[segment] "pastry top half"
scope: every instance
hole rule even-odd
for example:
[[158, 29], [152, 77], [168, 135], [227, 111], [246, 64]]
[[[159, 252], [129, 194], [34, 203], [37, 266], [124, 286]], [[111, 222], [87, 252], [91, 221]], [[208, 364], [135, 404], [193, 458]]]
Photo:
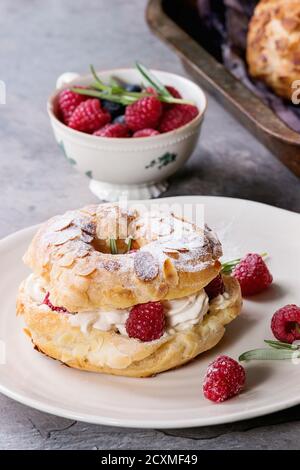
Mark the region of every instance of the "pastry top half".
[[249, 25], [247, 44], [247, 59], [250, 75], [265, 82], [277, 95], [290, 100], [294, 91], [293, 84], [295, 81], [300, 79], [300, 0], [261, 0], [258, 4]]
[[[213, 232], [206, 226], [201, 228], [169, 212], [148, 212], [137, 207], [126, 210], [116, 204], [99, 204], [68, 212], [63, 215], [54, 217], [41, 226], [31, 243], [24, 257], [25, 262], [41, 280], [51, 294], [51, 301], [54, 305], [63, 306], [70, 312], [88, 311], [99, 308], [127, 308], [137, 304], [156, 300], [175, 299], [190, 295], [204, 288], [220, 271], [221, 265], [218, 259], [222, 254], [221, 244]], [[111, 254], [111, 240], [115, 243], [120, 254]], [[130, 251], [127, 250], [130, 242]]]

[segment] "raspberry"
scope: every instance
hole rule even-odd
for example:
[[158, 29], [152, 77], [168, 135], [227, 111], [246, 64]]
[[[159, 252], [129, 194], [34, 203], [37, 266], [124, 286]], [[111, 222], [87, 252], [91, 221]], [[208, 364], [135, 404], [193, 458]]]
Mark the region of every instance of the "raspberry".
[[[172, 86], [168, 85], [165, 88], [167, 89], [172, 96], [172, 97], [177, 98], [182, 98], [182, 96], [176, 88]], [[169, 103], [163, 102], [163, 110], [165, 111], [174, 107], [176, 104]]]
[[239, 394], [244, 387], [245, 383], [245, 370], [237, 361], [225, 355], [220, 356], [209, 365], [203, 383], [203, 393], [206, 398], [214, 402], [222, 402]]
[[[69, 120], [77, 106], [82, 102], [87, 100], [88, 96], [79, 94], [74, 92], [69, 89], [64, 89], [59, 93], [58, 98], [58, 104], [60, 113], [65, 124], [68, 124]], [[83, 88], [82, 86], [77, 88]]]
[[283, 307], [276, 311], [273, 316], [271, 322], [271, 328], [274, 335], [278, 340], [284, 342], [292, 344], [296, 340], [300, 340], [300, 308], [294, 304], [290, 304]]
[[102, 109], [100, 103], [99, 99], [87, 99], [87, 100], [78, 105], [71, 117], [68, 124], [70, 127], [78, 131], [92, 133], [102, 127], [109, 122], [111, 118], [110, 114]]
[[242, 295], [247, 296], [253, 295], [259, 293], [267, 288], [272, 282], [273, 278], [261, 256], [258, 254], [247, 254], [239, 263], [234, 269], [232, 274], [239, 282], [241, 287]]
[[[181, 94], [179, 92], [175, 87], [168, 85], [165, 87], [174, 98], [182, 98]], [[163, 111], [170, 109], [175, 106], [174, 104], [165, 102], [162, 102], [162, 107]], [[158, 96], [158, 92], [153, 88], [149, 86], [145, 90], [145, 92], [151, 94], [155, 96]]]
[[166, 110], [163, 115], [160, 124], [159, 128], [160, 132], [168, 132], [178, 128], [186, 124], [192, 120], [197, 116], [199, 112], [197, 107], [192, 105], [182, 104], [177, 104]]
[[154, 95], [152, 96], [157, 96], [158, 94], [157, 90], [150, 86], [146, 87], [144, 91], [149, 94]]
[[181, 99], [182, 97], [182, 96], [178, 90], [175, 87], [168, 85], [165, 87], [174, 98], [177, 98]]
[[108, 124], [103, 127], [95, 132], [93, 134], [97, 136], [106, 137], [120, 138], [124, 137], [128, 137], [130, 136], [128, 127], [123, 124], [115, 123], [113, 124]]
[[145, 128], [147, 129], [142, 129], [138, 131], [136, 131], [133, 135], [133, 137], [148, 137], [157, 135], [161, 134], [157, 130], [149, 128]]
[[129, 337], [138, 339], [144, 342], [151, 341], [158, 339], [164, 334], [165, 328], [165, 318], [163, 306], [160, 302], [147, 302], [149, 303], [135, 305], [130, 312], [125, 326]]
[[[165, 87], [174, 98], [182, 98], [181, 94], [179, 92], [175, 87], [169, 85], [165, 86]], [[153, 87], [149, 86], [148, 86], [145, 90], [146, 93], [151, 94], [157, 97], [158, 93]], [[168, 103], [163, 103], [166, 104]]]
[[219, 295], [224, 293], [225, 289], [223, 279], [221, 274], [220, 274], [212, 280], [204, 289], [209, 298], [209, 300], [211, 300]]
[[43, 302], [41, 303], [45, 304], [53, 311], [68, 313], [67, 309], [65, 307], [61, 307], [55, 306], [52, 304], [49, 298], [50, 294], [48, 291]]
[[147, 128], [157, 128], [162, 111], [162, 106], [160, 101], [154, 96], [148, 96], [140, 99], [134, 103], [126, 107], [125, 115], [125, 119], [126, 123], [131, 130], [135, 132], [136, 131]]

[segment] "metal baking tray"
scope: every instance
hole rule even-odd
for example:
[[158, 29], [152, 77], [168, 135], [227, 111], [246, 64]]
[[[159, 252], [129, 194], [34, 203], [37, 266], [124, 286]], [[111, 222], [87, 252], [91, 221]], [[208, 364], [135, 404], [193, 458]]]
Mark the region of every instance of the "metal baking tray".
[[238, 80], [219, 62], [203, 48], [200, 44], [169, 17], [164, 9], [164, 5], [168, 2], [168, 8], [172, 7], [172, 0], [151, 0], [147, 4], [146, 19], [151, 30], [173, 49], [179, 57], [188, 73], [209, 92], [230, 112], [261, 142], [294, 173], [300, 177], [300, 134], [292, 130], [265, 104]]

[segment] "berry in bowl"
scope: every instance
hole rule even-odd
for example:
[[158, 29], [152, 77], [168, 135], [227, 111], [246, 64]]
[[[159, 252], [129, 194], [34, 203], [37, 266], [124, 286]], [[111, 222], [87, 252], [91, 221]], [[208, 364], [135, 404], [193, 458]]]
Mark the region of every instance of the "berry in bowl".
[[90, 76], [80, 76], [76, 74], [65, 73], [58, 79], [59, 88], [48, 100], [48, 112], [55, 137], [65, 156], [78, 170], [90, 177], [90, 189], [99, 199], [113, 201], [126, 197], [133, 199], [145, 199], [159, 196], [167, 187], [166, 179], [177, 171], [188, 159], [196, 146], [206, 108], [206, 98], [201, 88], [191, 81], [178, 75], [160, 71], [151, 71], [137, 62], [136, 68], [108, 70], [96, 73], [92, 66]]

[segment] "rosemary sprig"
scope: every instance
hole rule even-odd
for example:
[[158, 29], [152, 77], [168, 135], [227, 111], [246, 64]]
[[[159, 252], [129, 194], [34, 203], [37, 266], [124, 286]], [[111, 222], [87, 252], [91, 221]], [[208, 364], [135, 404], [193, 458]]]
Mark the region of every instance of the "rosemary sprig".
[[[94, 88], [89, 88], [81, 89], [83, 88], [72, 87], [71, 90], [76, 93], [84, 95], [91, 96], [116, 102], [124, 105], [128, 105], [133, 103], [138, 100], [144, 97], [151, 96], [151, 94], [144, 92], [127, 92], [125, 89], [123, 93], [113, 91], [112, 87], [108, 89], [111, 91], [101, 91]], [[160, 101], [168, 103], [179, 104], [193, 104], [191, 101], [177, 98], [161, 96], [157, 96]], [[94, 82], [92, 86], [99, 87]]]
[[90, 88], [85, 89], [74, 87], [70, 89], [76, 93], [80, 94], [94, 97], [111, 101], [125, 105], [131, 104], [136, 101], [136, 98], [125, 95], [115, 94], [110, 93], [106, 92], [103, 92]]
[[222, 273], [226, 274], [230, 274], [235, 266], [241, 261], [241, 258], [239, 258], [223, 263], [222, 264]]
[[300, 349], [300, 345], [295, 344], [291, 344], [279, 341], [271, 340], [264, 340], [265, 343], [271, 347], [277, 349], [282, 349], [295, 350]]
[[111, 254], [118, 254], [118, 250], [116, 240], [117, 239], [111, 238], [110, 237], [109, 242], [110, 246]]
[[117, 77], [115, 77], [111, 76], [109, 80], [109, 83], [111, 87], [120, 87], [121, 85], [121, 83], [119, 82]]
[[90, 69], [95, 81], [95, 82], [91, 85], [101, 90], [106, 91], [109, 93], [123, 94], [125, 90], [115, 81], [109, 85], [105, 85], [102, 81], [97, 74], [93, 65], [90, 65]]
[[[121, 86], [115, 78], [111, 79], [109, 85], [105, 85], [96, 73], [95, 69], [92, 64], [90, 68], [94, 81], [88, 88], [81, 88], [75, 87], [71, 88], [72, 91], [79, 94], [104, 99], [124, 105], [129, 105], [144, 97], [151, 96], [151, 93], [147, 93], [146, 91], [136, 92], [130, 92]], [[179, 98], [174, 98], [155, 76], [143, 65], [137, 62], [137, 68], [143, 76], [158, 92], [157, 97], [162, 102], [177, 104], [194, 104], [193, 102]]]
[[167, 90], [167, 89], [153, 73], [146, 67], [142, 64], [140, 62], [136, 61], [136, 66], [138, 70], [148, 83], [153, 86], [156, 91], [161, 95], [167, 97], [172, 97], [171, 93]]
[[90, 69], [93, 76], [95, 80], [98, 85], [99, 86], [104, 87], [101, 89], [109, 88], [108, 86], [104, 85], [102, 81], [97, 74], [93, 65], [91, 63], [90, 65]]
[[127, 251], [128, 253], [131, 249], [132, 241], [132, 237], [128, 237], [127, 246]]
[[285, 343], [280, 341], [270, 340], [264, 340], [265, 343], [271, 347], [271, 349], [264, 348], [260, 348], [248, 351], [239, 356], [239, 361], [260, 360], [283, 360], [296, 358], [300, 358], [300, 345], [294, 344]]
[[[117, 243], [116, 239], [110, 237], [109, 242], [111, 254], [119, 254], [118, 250]], [[132, 241], [132, 237], [128, 237], [126, 244], [126, 251], [125, 253], [130, 251], [131, 249]]]
[[248, 351], [239, 356], [239, 361], [260, 360], [283, 360], [296, 358], [300, 357], [300, 351], [287, 349], [271, 349], [256, 349]]

